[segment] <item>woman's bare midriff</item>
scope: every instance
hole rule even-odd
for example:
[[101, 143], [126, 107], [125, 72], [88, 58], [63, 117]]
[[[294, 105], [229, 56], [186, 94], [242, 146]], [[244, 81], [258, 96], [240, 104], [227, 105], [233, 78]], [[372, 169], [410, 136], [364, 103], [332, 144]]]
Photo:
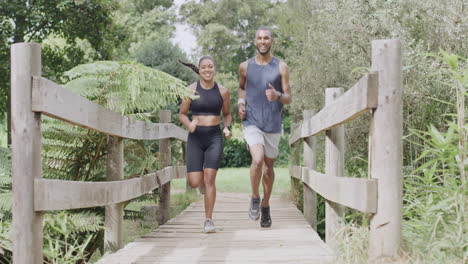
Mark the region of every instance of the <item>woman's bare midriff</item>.
[[219, 125], [220, 123], [220, 117], [218, 116], [192, 116], [193, 121], [194, 120], [198, 120], [197, 126], [212, 126]]

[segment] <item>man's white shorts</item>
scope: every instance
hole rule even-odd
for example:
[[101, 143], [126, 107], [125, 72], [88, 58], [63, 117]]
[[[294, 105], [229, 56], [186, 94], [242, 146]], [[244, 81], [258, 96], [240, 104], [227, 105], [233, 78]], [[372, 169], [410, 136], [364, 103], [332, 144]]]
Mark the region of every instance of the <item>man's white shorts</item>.
[[269, 158], [273, 159], [277, 157], [279, 153], [279, 145], [281, 133], [268, 133], [264, 132], [254, 125], [250, 125], [244, 128], [244, 136], [246, 141], [249, 146], [253, 145], [260, 144], [264, 146], [264, 154]]

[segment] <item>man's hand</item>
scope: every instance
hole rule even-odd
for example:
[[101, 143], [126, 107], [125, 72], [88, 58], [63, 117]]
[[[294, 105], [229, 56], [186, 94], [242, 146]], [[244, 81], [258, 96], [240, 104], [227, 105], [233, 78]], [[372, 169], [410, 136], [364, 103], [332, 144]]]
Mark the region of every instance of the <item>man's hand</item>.
[[243, 103], [239, 104], [238, 105], [238, 112], [241, 119], [241, 120], [245, 120], [246, 118], [246, 113], [245, 104], [241, 104]]
[[189, 128], [189, 132], [192, 133], [195, 131], [198, 123], [199, 122], [198, 119], [193, 119], [190, 124], [188, 130]]
[[266, 89], [265, 93], [267, 98], [270, 102], [279, 100], [279, 95], [278, 93], [273, 86], [272, 86], [270, 82], [269, 85], [268, 89]]

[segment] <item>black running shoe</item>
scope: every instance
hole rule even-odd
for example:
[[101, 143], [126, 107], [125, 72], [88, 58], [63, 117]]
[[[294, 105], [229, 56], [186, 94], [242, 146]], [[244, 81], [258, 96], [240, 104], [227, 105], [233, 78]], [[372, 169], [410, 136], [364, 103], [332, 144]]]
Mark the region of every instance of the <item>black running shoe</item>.
[[260, 224], [262, 228], [267, 228], [271, 227], [272, 222], [270, 214], [270, 207], [261, 207], [261, 219]]

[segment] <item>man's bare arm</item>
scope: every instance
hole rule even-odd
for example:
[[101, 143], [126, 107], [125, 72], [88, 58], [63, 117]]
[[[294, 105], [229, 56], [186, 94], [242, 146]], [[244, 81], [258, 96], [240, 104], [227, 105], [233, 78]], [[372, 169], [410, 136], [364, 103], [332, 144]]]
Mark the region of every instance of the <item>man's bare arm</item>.
[[246, 80], [247, 62], [244, 62], [240, 64], [239, 69], [239, 78], [238, 99], [238, 112], [242, 121], [246, 118], [245, 106], [246, 102], [246, 93], [245, 88]]
[[287, 104], [291, 103], [291, 96], [289, 82], [289, 73], [287, 64], [283, 62], [281, 62], [280, 67], [281, 80], [282, 84], [283, 93], [279, 96], [278, 100], [283, 104]]

